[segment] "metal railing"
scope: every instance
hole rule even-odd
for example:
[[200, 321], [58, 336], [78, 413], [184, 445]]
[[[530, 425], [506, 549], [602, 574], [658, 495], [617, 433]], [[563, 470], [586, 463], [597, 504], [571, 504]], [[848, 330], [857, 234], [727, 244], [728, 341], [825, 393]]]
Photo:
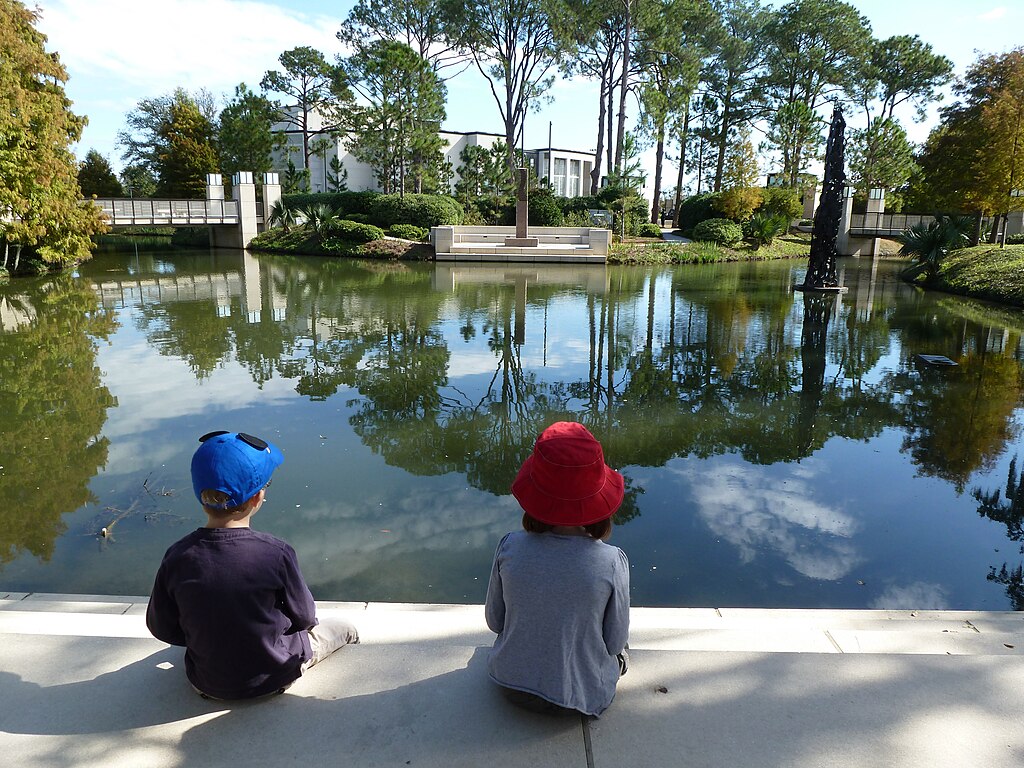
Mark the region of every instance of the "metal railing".
[[869, 213], [865, 214], [854, 214], [851, 218], [851, 232], [869, 232], [877, 234], [883, 234], [898, 235], [913, 226], [922, 223], [926, 226], [935, 220], [935, 216], [925, 215], [893, 214], [878, 213]]
[[110, 199], [98, 199], [93, 201], [98, 205], [112, 224], [133, 224], [140, 221], [147, 223], [175, 223], [183, 221], [190, 223], [237, 223], [239, 216], [239, 205], [237, 201], [205, 200]]

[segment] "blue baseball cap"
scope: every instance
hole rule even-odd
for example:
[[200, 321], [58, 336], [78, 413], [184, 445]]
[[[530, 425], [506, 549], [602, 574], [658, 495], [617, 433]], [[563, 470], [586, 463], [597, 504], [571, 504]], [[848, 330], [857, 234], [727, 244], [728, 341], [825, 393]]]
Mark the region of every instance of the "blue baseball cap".
[[191, 471], [194, 493], [201, 503], [203, 490], [214, 490], [223, 492], [230, 498], [217, 508], [229, 508], [241, 505], [258, 493], [270, 480], [274, 470], [285, 460], [281, 451], [271, 443], [249, 434], [219, 431], [206, 434], [200, 438], [200, 446], [192, 457]]

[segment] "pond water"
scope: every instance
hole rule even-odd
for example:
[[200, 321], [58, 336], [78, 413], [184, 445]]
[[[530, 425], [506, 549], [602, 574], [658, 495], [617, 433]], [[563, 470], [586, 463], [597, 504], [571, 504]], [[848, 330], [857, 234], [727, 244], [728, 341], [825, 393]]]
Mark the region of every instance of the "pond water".
[[[214, 429], [243, 430], [277, 442], [287, 456], [253, 525], [293, 544], [317, 599], [482, 603], [493, 550], [502, 534], [519, 527], [520, 511], [508, 488], [540, 429], [557, 419], [580, 419], [603, 441], [608, 462], [627, 477], [628, 493], [611, 539], [631, 558], [633, 605], [873, 608], [1023, 609], [1021, 473], [1022, 313], [911, 288], [896, 280], [897, 262], [841, 259], [846, 295], [826, 299], [793, 292], [807, 261], [659, 268], [401, 264], [254, 256], [236, 252], [165, 252], [101, 253], [72, 277], [11, 281], [0, 293], [0, 590], [147, 595], [164, 549], [204, 519], [191, 492], [188, 467], [198, 436]], [[917, 354], [946, 355], [960, 365], [937, 369], [916, 362]]]

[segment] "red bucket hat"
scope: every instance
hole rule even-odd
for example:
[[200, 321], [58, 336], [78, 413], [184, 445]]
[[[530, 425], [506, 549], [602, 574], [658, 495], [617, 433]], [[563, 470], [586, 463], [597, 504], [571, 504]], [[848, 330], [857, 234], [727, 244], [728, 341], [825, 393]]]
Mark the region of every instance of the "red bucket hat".
[[551, 525], [578, 526], [599, 522], [611, 516], [621, 504], [624, 496], [624, 480], [622, 475], [605, 464], [601, 445], [582, 424], [571, 422], [556, 422], [543, 431], [535, 443], [532, 453], [523, 464], [510, 489], [525, 512], [538, 521]]

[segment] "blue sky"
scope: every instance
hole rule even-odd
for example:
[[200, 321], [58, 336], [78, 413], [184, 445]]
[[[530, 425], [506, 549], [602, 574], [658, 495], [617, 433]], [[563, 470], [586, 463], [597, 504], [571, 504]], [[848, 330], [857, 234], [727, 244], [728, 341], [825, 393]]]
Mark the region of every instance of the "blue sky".
[[[307, 0], [296, 2], [269, 0], [89, 0], [37, 0], [42, 16], [39, 27], [48, 37], [47, 49], [58, 52], [71, 77], [66, 87], [76, 112], [88, 116], [90, 122], [76, 151], [82, 157], [89, 148], [96, 148], [118, 168], [121, 164], [115, 135], [124, 125], [124, 117], [140, 100], [169, 92], [179, 85], [189, 90], [204, 88], [224, 98], [243, 80], [255, 89], [265, 70], [275, 68], [280, 52], [303, 44], [318, 48], [331, 58], [343, 52], [334, 34], [353, 4], [352, 0]], [[1020, 0], [851, 0], [870, 21], [875, 37], [915, 33], [953, 61], [960, 75], [979, 53], [1003, 52], [1023, 42], [1024, 2]], [[587, 81], [556, 80], [551, 102], [527, 117], [525, 142], [528, 147], [547, 146], [550, 122], [553, 146], [587, 151], [595, 146], [596, 91]], [[484, 79], [471, 68], [448, 82], [448, 118], [444, 127], [452, 130], [502, 133], [499, 113]], [[934, 107], [924, 123], [913, 124], [910, 109], [899, 115], [913, 141], [922, 141], [936, 120]], [[858, 128], [864, 117], [848, 111], [848, 124]]]

